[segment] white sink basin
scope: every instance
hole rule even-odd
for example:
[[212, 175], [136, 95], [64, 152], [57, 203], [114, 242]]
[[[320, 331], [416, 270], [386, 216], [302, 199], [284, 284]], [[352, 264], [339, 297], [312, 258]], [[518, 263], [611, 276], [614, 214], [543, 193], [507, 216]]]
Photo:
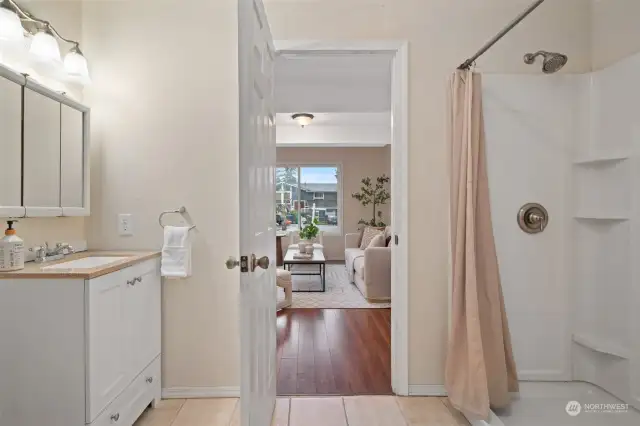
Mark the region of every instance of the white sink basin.
[[129, 257], [101, 256], [91, 256], [88, 257], [61, 263], [49, 266], [42, 267], [41, 269], [45, 270], [60, 269], [85, 269], [94, 268], [102, 266], [127, 259]]

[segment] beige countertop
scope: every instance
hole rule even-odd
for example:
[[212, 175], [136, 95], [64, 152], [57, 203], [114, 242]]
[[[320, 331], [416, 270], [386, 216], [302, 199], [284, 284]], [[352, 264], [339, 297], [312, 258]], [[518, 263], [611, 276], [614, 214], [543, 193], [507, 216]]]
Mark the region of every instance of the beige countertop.
[[[0, 279], [91, 279], [117, 271], [149, 259], [160, 257], [160, 252], [106, 251], [87, 251], [66, 256], [62, 259], [44, 263], [29, 262], [25, 264], [25, 268], [18, 271], [4, 272], [0, 272]], [[48, 271], [41, 268], [53, 265], [92, 256], [109, 257], [126, 257], [128, 258], [119, 260], [93, 268], [48, 269]]]

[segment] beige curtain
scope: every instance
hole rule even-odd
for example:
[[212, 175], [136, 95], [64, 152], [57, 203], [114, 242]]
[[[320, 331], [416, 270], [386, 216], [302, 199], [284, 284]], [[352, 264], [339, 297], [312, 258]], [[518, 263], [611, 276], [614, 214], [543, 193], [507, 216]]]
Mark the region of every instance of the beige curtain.
[[453, 277], [452, 300], [452, 326], [446, 362], [445, 383], [449, 398], [454, 407], [471, 417], [488, 420], [490, 407], [500, 408], [508, 405], [510, 401], [509, 392], [516, 392], [518, 388], [516, 368], [513, 356], [498, 267], [490, 211], [481, 92], [481, 74], [459, 70], [451, 77], [450, 90], [451, 198], [450, 208]]

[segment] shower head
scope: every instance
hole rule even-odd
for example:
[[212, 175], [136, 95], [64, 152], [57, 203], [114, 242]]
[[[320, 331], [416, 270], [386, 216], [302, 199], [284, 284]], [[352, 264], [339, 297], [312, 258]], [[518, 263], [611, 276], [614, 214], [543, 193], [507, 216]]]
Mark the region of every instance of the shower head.
[[568, 59], [567, 55], [553, 52], [539, 51], [535, 53], [529, 53], [525, 54], [524, 59], [525, 64], [533, 64], [538, 56], [543, 56], [544, 60], [543, 61], [542, 71], [547, 74], [551, 74], [558, 71], [567, 63]]

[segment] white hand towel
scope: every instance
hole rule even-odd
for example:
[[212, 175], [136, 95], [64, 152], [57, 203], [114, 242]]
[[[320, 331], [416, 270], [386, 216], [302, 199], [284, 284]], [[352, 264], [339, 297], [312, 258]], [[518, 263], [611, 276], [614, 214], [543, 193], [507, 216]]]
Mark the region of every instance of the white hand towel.
[[165, 277], [182, 278], [191, 276], [191, 240], [189, 227], [184, 227], [164, 226], [164, 243], [162, 251], [161, 266], [161, 275]]

